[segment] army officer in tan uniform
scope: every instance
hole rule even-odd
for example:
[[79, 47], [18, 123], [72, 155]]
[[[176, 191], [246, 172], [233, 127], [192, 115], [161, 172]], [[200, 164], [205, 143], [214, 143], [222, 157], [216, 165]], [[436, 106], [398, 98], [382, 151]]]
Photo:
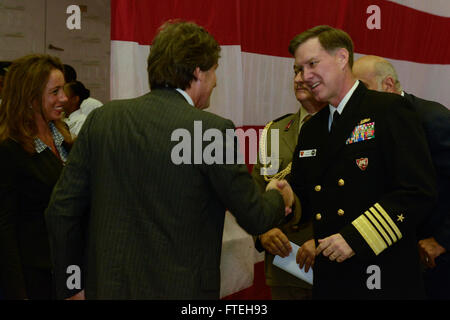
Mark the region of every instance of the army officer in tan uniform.
[[[257, 237], [255, 245], [259, 251], [265, 250], [265, 268], [266, 284], [270, 287], [273, 300], [295, 300], [311, 298], [311, 285], [293, 276], [272, 264], [275, 255], [286, 257], [292, 249], [289, 243], [291, 241], [300, 246], [306, 243], [302, 250], [310, 250], [314, 253], [315, 247], [314, 240], [308, 242], [313, 236], [312, 223], [298, 225], [301, 215], [301, 205], [297, 197], [296, 200], [293, 218], [287, 223], [271, 230]], [[310, 117], [323, 108], [327, 104], [316, 101], [309, 90], [304, 84], [300, 76], [295, 72], [294, 83], [294, 89], [297, 100], [302, 104], [297, 113], [283, 116], [267, 124], [262, 133], [260, 140], [260, 150], [261, 158], [271, 154], [271, 131], [277, 128], [279, 139], [279, 163], [278, 172], [272, 175], [269, 169], [266, 173], [265, 168], [270, 168], [270, 163], [262, 164], [268, 161], [259, 161], [253, 168], [252, 175], [263, 193], [267, 184], [273, 179], [284, 179], [290, 175], [292, 156], [296, 146], [299, 133], [302, 126]], [[313, 262], [309, 261], [306, 266], [308, 269]], [[264, 144], [267, 140], [267, 151]]]

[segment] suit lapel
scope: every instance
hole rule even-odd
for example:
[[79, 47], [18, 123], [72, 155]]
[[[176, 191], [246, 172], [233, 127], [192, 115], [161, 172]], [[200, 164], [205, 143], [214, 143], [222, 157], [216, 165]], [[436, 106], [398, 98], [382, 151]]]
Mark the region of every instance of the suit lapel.
[[409, 94], [405, 92], [404, 91], [404, 96], [402, 96], [406, 99], [412, 104], [414, 103], [413, 98], [414, 96]]
[[26, 166], [33, 176], [43, 184], [48, 186], [52, 188], [58, 179], [63, 168], [63, 164], [61, 160], [49, 149], [51, 148], [47, 148], [40, 153], [36, 153], [32, 155], [27, 160]]

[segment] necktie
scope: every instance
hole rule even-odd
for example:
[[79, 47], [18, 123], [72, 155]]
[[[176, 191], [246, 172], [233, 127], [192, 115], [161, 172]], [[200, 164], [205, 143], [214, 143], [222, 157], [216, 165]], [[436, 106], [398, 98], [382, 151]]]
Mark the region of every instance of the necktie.
[[330, 134], [331, 133], [336, 130], [336, 127], [339, 120], [340, 115], [337, 110], [336, 110], [333, 115], [333, 118], [330, 130]]

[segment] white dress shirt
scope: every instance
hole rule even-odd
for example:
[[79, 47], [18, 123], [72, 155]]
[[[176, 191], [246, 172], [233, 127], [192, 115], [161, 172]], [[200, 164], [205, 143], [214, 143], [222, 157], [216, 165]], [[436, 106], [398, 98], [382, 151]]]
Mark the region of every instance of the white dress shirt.
[[186, 99], [189, 104], [195, 107], [195, 106], [191, 97], [183, 90], [179, 88], [175, 89], [181, 94], [182, 94], [185, 99]]
[[351, 97], [353, 93], [356, 89], [359, 83], [359, 80], [356, 80], [356, 81], [352, 87], [347, 93], [341, 101], [337, 107], [335, 107], [330, 104], [329, 105], [330, 112], [329, 117], [328, 127], [329, 131], [331, 130], [331, 126], [333, 119], [334, 112], [338, 112], [339, 115], [341, 115], [343, 111], [345, 106]]
[[73, 139], [78, 135], [81, 128], [89, 113], [93, 110], [103, 105], [99, 100], [92, 98], [87, 98], [81, 103], [80, 108], [72, 113], [64, 119], [65, 122], [69, 127], [70, 132]]

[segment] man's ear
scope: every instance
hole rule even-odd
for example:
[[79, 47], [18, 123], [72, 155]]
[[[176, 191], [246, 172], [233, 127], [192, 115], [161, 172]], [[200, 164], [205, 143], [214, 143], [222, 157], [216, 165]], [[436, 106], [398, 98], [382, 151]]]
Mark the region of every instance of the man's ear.
[[204, 74], [200, 69], [199, 67], [196, 67], [193, 73], [194, 79], [195, 81], [199, 80], [203, 80]]
[[338, 61], [342, 69], [343, 68], [347, 65], [347, 64], [349, 60], [349, 52], [344, 48], [340, 48], [335, 52]]
[[395, 84], [395, 80], [391, 77], [393, 76], [386, 76], [383, 80], [381, 84], [382, 85], [382, 89], [384, 92], [395, 93], [396, 91]]

